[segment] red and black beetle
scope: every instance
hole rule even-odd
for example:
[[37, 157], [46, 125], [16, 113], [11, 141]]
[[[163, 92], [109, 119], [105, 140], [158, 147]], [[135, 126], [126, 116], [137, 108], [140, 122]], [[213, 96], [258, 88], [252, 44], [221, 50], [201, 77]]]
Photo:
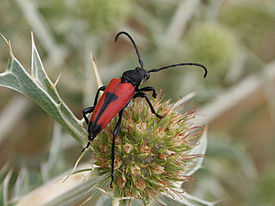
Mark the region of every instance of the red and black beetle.
[[[82, 151], [89, 147], [90, 143], [110, 122], [115, 116], [117, 113], [119, 116], [118, 121], [116, 125], [115, 129], [113, 133], [112, 152], [111, 156], [112, 162], [112, 175], [111, 186], [113, 181], [114, 163], [114, 158], [115, 138], [119, 130], [121, 122], [122, 116], [123, 111], [132, 99], [138, 97], [145, 98], [153, 114], [155, 114], [158, 118], [162, 118], [162, 116], [156, 113], [150, 101], [144, 92], [145, 91], [152, 91], [152, 96], [155, 98], [157, 94], [154, 88], [148, 86], [143, 88], [139, 88], [141, 83], [148, 80], [151, 72], [157, 72], [161, 70], [179, 66], [198, 66], [204, 69], [204, 79], [208, 73], [206, 67], [201, 64], [195, 63], [182, 63], [170, 65], [155, 69], [147, 70], [143, 69], [143, 62], [140, 57], [138, 50], [134, 41], [130, 35], [123, 31], [117, 34], [115, 38], [115, 42], [117, 41], [118, 37], [122, 34], [126, 35], [131, 41], [134, 47], [139, 61], [140, 67], [137, 67], [133, 70], [129, 70], [123, 73], [121, 78], [115, 78], [111, 80], [107, 87], [103, 86], [99, 88], [96, 94], [93, 107], [89, 107], [83, 110], [83, 116], [88, 126], [88, 139], [89, 141], [85, 148], [84, 147]], [[97, 102], [100, 91], [105, 91], [101, 97], [98, 102]], [[90, 120], [88, 119], [87, 114], [92, 113]]]

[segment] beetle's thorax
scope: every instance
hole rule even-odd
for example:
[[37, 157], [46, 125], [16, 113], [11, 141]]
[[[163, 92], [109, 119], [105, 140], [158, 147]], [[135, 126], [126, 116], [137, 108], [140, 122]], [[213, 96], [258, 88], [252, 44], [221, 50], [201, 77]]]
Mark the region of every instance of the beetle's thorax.
[[149, 72], [143, 69], [143, 68], [138, 67], [134, 70], [129, 70], [123, 73], [122, 76], [122, 81], [128, 82], [132, 84], [133, 86], [137, 87], [143, 82], [149, 79], [150, 77]]

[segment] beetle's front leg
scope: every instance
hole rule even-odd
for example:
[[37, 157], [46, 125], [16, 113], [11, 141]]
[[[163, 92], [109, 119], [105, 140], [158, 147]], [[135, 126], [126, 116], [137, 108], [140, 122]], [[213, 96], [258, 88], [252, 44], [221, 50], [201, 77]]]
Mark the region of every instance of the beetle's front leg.
[[140, 97], [145, 98], [153, 114], [155, 114], [159, 119], [160, 117], [160, 119], [164, 117], [156, 113], [156, 111], [154, 109], [152, 104], [148, 98], [145, 93], [141, 92], [138, 92], [134, 94], [133, 98]]
[[82, 111], [83, 115], [84, 118], [86, 123], [87, 123], [87, 126], [89, 124], [89, 120], [88, 119], [87, 114], [92, 113], [94, 109], [94, 107], [88, 107], [86, 108]]
[[135, 90], [138, 92], [147, 91], [152, 91], [152, 95], [155, 99], [157, 96], [157, 94], [154, 88], [149, 86]]

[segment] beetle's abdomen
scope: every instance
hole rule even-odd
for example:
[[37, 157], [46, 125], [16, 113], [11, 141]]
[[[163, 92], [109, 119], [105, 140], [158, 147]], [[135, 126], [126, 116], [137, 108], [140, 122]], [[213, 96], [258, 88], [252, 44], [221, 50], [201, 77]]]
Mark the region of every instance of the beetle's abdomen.
[[110, 82], [106, 88], [102, 96], [96, 106], [93, 112], [91, 117], [90, 122], [88, 129], [89, 137], [93, 138], [103, 129], [104, 129], [115, 116], [117, 114], [124, 108], [131, 99], [133, 96], [135, 91], [135, 87], [129, 83], [125, 82], [126, 83], [121, 83], [121, 79], [117, 78], [113, 78]]

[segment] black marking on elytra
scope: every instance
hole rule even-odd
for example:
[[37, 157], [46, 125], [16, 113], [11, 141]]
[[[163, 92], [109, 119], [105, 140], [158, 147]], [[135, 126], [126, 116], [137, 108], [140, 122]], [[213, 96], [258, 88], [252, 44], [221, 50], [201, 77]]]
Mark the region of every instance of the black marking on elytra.
[[88, 138], [91, 142], [97, 135], [101, 130], [101, 125], [99, 125], [95, 122], [90, 122], [89, 126], [88, 127], [88, 135], [89, 133]]
[[95, 120], [96, 123], [97, 121], [102, 114], [110, 103], [113, 101], [114, 101], [119, 97], [113, 93], [107, 92], [106, 91], [106, 96], [103, 104]]
[[95, 137], [101, 130], [101, 125], [98, 125], [97, 122], [100, 117], [110, 103], [118, 98], [118, 96], [113, 93], [107, 92], [106, 91], [106, 96], [103, 104], [101, 108], [94, 121], [92, 122], [90, 122], [88, 129], [89, 137], [90, 140], [95, 138]]

